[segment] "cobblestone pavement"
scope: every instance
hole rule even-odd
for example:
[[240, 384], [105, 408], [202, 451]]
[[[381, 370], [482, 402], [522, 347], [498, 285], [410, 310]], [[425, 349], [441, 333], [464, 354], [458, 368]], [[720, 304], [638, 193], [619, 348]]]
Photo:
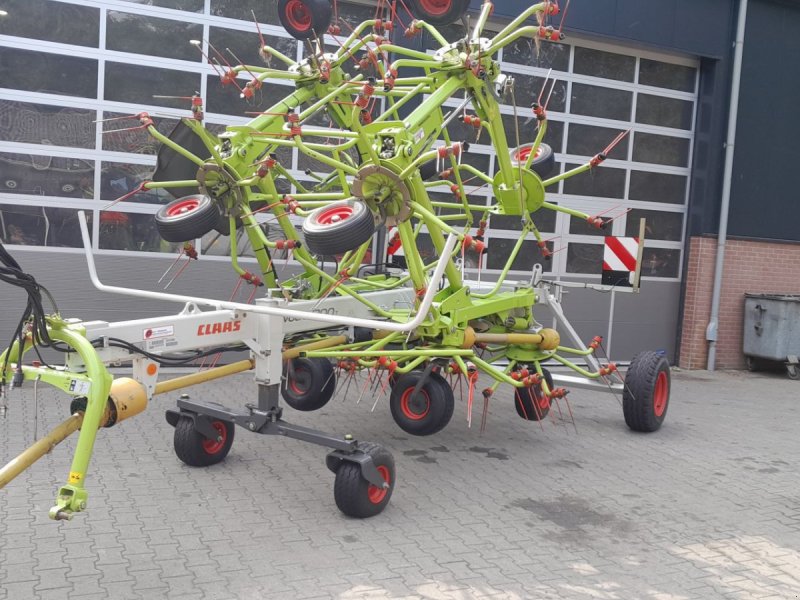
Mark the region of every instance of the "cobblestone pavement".
[[[345, 518], [335, 507], [332, 491], [333, 477], [324, 465], [324, 449], [289, 440], [253, 435], [239, 428], [232, 452], [224, 463], [207, 469], [186, 468], [172, 451], [172, 431], [162, 416], [175, 398], [158, 397], [144, 414], [99, 435], [88, 481], [90, 509], [70, 522], [51, 522], [46, 514], [68, 470], [75, 439], [68, 440], [0, 492], [0, 600], [167, 598], [173, 599], [414, 598], [457, 599], [485, 598], [702, 599], [798, 598], [800, 594], [800, 384], [777, 374], [683, 372], [674, 374], [672, 401], [664, 428], [653, 434], [636, 434], [626, 429], [619, 404], [611, 395], [576, 391], [570, 397], [577, 428], [567, 422], [526, 423], [515, 415], [507, 388], [496, 395], [483, 436], [477, 422], [467, 429], [465, 402], [458, 402], [453, 422], [441, 433], [421, 439], [408, 436], [393, 424], [385, 397], [371, 413], [372, 402], [336, 399], [318, 413], [303, 414], [287, 409], [287, 420], [385, 444], [397, 461], [398, 485], [385, 513], [364, 521]], [[5, 462], [33, 440], [34, 406], [29, 387], [11, 398], [8, 417], [0, 420], [0, 461]], [[193, 390], [194, 396], [235, 405], [253, 400], [255, 387], [247, 375]], [[50, 391], [39, 394], [39, 433], [65, 418], [69, 400]]]

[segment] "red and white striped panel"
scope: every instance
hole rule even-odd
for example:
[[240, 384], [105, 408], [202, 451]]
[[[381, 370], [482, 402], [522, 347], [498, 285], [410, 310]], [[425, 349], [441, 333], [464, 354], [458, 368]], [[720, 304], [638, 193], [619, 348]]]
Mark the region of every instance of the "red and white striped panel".
[[603, 271], [628, 271], [632, 273], [636, 271], [636, 259], [638, 252], [638, 247], [639, 241], [637, 237], [622, 237], [606, 236], [603, 257]]

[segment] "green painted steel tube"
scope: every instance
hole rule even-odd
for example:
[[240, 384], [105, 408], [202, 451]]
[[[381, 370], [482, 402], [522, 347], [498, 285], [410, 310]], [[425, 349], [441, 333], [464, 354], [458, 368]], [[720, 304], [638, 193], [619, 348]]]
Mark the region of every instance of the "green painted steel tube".
[[496, 294], [502, 286], [514, 262], [530, 230], [529, 225], [526, 224], [523, 228], [521, 234], [511, 252], [508, 259], [501, 272], [495, 285], [492, 290], [484, 294], [472, 294], [473, 297], [481, 299], [490, 298]]
[[495, 35], [494, 40], [496, 42], [500, 40], [520, 29], [520, 25], [536, 13], [543, 12], [546, 3], [542, 2], [529, 7], [514, 19], [499, 32]]
[[560, 181], [590, 170], [592, 168], [591, 163], [587, 162], [585, 164], [572, 169], [561, 174], [559, 174], [547, 179], [542, 182], [545, 187], [549, 187], [551, 185]]
[[80, 334], [65, 328], [54, 328], [49, 332], [52, 339], [62, 341], [75, 350], [83, 362], [87, 375], [92, 383], [87, 398], [87, 404], [76, 448], [74, 453], [67, 484], [59, 489], [55, 507], [51, 511], [51, 518], [59, 518], [62, 511], [69, 513], [85, 510], [87, 495], [83, 486], [88, 469], [96, 436], [106, 405], [113, 377], [109, 374], [91, 343]]
[[583, 376], [590, 379], [596, 379], [600, 378], [600, 374], [586, 370], [581, 367], [562, 357], [555, 353], [552, 353], [550, 357], [573, 370]]

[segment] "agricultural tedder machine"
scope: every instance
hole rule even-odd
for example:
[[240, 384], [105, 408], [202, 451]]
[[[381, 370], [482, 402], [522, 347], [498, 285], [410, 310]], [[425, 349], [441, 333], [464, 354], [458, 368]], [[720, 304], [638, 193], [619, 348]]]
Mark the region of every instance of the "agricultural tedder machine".
[[[438, 433], [454, 415], [454, 381], [466, 387], [469, 423], [476, 395], [483, 399], [483, 428], [489, 403], [502, 383], [513, 388], [510, 400], [521, 418], [541, 422], [572, 386], [620, 393], [626, 424], [635, 431], [655, 431], [662, 425], [669, 401], [670, 377], [667, 359], [652, 351], [634, 357], [623, 380], [613, 363], [602, 364], [595, 356], [602, 339], [584, 345], [560, 307], [563, 284], [545, 281], [540, 265], [522, 282], [507, 277], [526, 239], [535, 239], [546, 261], [551, 251], [534, 223], [538, 211], [561, 211], [601, 229], [610, 221], [546, 201], [546, 188], [599, 166], [622, 136], [577, 168], [553, 175], [554, 151], [542, 141], [547, 129], [548, 80], [531, 110], [537, 126], [530, 143], [509, 146], [499, 104], [509, 96], [514, 106], [514, 78], [502, 73], [496, 56], [502, 48], [525, 36], [544, 43], [561, 39], [562, 30], [547, 23], [562, 12], [556, 1], [532, 5], [490, 38], [483, 34], [493, 6], [488, 0], [471, 22], [465, 16], [468, 0], [421, 0], [378, 2], [374, 18], [357, 25], [344, 40], [329, 0], [279, 0], [278, 9], [283, 26], [309, 48], [300, 63], [261, 42], [260, 51], [268, 66], [229, 65], [217, 50], [195, 42], [226, 83], [248, 99], [275, 78], [292, 81], [295, 90], [247, 123], [215, 135], [204, 126], [202, 99], [192, 98], [192, 112], [166, 137], [145, 112], [132, 117], [162, 144], [155, 173], [139, 190], [166, 189], [176, 198], [158, 211], [155, 224], [164, 240], [182, 244], [182, 255], [196, 257], [193, 241], [215, 230], [229, 238], [232, 267], [243, 280], [261, 291], [254, 304], [103, 285], [95, 270], [85, 217], [80, 217], [91, 278], [98, 290], [182, 303], [180, 314], [120, 323], [74, 321], [43, 312], [41, 287], [3, 251], [4, 279], [26, 289], [31, 300], [12, 344], [0, 357], [3, 380], [15, 387], [29, 381], [50, 383], [72, 396], [71, 418], [0, 472], [0, 486], [80, 426], [81, 430], [68, 482], [60, 489], [50, 517], [69, 518], [86, 507], [85, 479], [97, 430], [140, 412], [153, 395], [252, 369], [258, 388], [257, 402], [236, 409], [182, 395], [175, 410], [166, 411], [178, 457], [189, 466], [208, 466], [224, 460], [232, 445], [236, 424], [252, 432], [281, 435], [332, 447], [326, 463], [336, 473], [335, 502], [345, 514], [364, 518], [384, 510], [395, 483], [394, 462], [383, 447], [286, 423], [278, 397], [300, 412], [320, 409], [339, 391], [359, 399], [387, 390], [392, 417], [405, 432], [420, 436]], [[463, 275], [467, 253], [481, 257], [488, 251], [483, 237], [494, 215], [518, 217], [522, 232], [496, 282], [467, 281]], [[496, 150], [496, 174], [487, 174], [463, 161], [470, 141], [451, 139], [447, 126], [455, 119], [474, 128]], [[160, 366], [184, 364], [225, 351], [248, 349], [251, 358], [166, 381], [157, 381]], [[402, 268], [388, 268], [377, 247], [378, 264], [365, 267], [377, 231], [403, 250]], [[314, 160], [321, 168], [301, 181], [277, 157], [288, 147]], [[65, 367], [50, 367], [41, 359], [25, 365], [22, 355], [42, 345], [65, 352]], [[414, 50], [391, 40], [424, 33], [436, 44], [430, 52]], [[467, 183], [476, 180], [491, 189], [493, 201], [487, 206], [471, 202]], [[248, 239], [259, 269], [252, 273], [239, 262], [238, 238]], [[448, 42], [435, 27], [463, 18], [467, 35]], [[290, 250], [301, 271], [281, 278], [274, 257]], [[437, 255], [426, 263], [416, 243], [420, 235], [428, 235]], [[133, 377], [113, 379], [106, 365], [133, 363]], [[558, 326], [544, 328], [534, 317], [535, 306], [546, 306]], [[322, 41], [328, 32], [339, 47], [330, 53]], [[432, 198], [440, 190], [451, 194], [447, 202]], [[492, 383], [477, 391], [479, 373]], [[401, 32], [401, 10], [412, 12]], [[273, 235], [265, 235], [264, 220], [270, 220]], [[302, 218], [302, 236], [292, 216]], [[563, 368], [551, 374], [546, 364]], [[287, 68], [269, 67], [273, 59]]]

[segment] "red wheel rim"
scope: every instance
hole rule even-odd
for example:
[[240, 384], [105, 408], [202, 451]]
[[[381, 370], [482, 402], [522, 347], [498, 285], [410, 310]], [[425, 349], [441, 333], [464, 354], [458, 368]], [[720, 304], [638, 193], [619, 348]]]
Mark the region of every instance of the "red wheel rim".
[[201, 202], [196, 198], [192, 197], [177, 201], [166, 208], [166, 213], [168, 217], [177, 217], [191, 212], [197, 209]]
[[[370, 502], [374, 504], [380, 504], [386, 496], [388, 492], [388, 488], [383, 488], [370, 484], [368, 488], [368, 497]], [[386, 483], [391, 483], [390, 478], [390, 473], [388, 467], [381, 465], [376, 468]]]
[[203, 449], [208, 455], [213, 455], [221, 451], [226, 442], [228, 433], [226, 425], [220, 421], [213, 421], [212, 426], [218, 434], [219, 440], [204, 439], [202, 443]]
[[452, 5], [452, 0], [419, 0], [420, 7], [429, 14], [435, 16], [440, 16], [446, 14], [450, 9]]
[[297, 395], [301, 396], [307, 393], [309, 387], [307, 379], [308, 379], [305, 369], [294, 368], [294, 375], [288, 379], [288, 387]]
[[539, 388], [533, 389], [532, 387], [531, 392], [534, 406], [537, 407], [540, 412], [545, 410], [549, 408], [549, 398], [545, 395], [544, 391]]
[[[409, 419], [416, 421], [424, 419], [430, 411], [430, 399], [427, 393], [423, 388], [413, 401], [411, 397], [415, 387], [410, 387], [403, 392], [401, 397], [400, 406], [403, 415]], [[424, 411], [417, 410], [421, 406], [417, 406], [422, 403], [421, 399], [424, 399]]]
[[311, 27], [312, 19], [312, 13], [302, 0], [290, 0], [287, 4], [285, 10], [285, 17], [290, 26], [299, 31], [305, 31]]
[[321, 225], [332, 225], [345, 220], [349, 218], [353, 215], [354, 211], [353, 207], [348, 205], [341, 205], [327, 208], [320, 212], [317, 218], [317, 222]]
[[658, 375], [655, 386], [653, 397], [654, 412], [656, 417], [660, 417], [665, 413], [668, 403], [669, 387], [667, 377], [667, 373], [664, 371], [660, 371]]
[[[519, 162], [523, 162], [527, 160], [530, 155], [532, 146], [526, 146], [516, 151], [514, 155], [514, 160]], [[541, 144], [536, 150], [534, 158], [538, 158], [541, 154], [542, 149]]]

